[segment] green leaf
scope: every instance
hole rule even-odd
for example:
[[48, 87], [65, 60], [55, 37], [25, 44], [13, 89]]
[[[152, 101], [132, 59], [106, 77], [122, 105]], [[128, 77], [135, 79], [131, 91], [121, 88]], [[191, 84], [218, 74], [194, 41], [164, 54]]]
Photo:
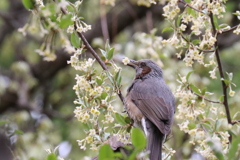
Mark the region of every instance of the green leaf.
[[198, 93], [196, 94], [201, 94], [201, 93], [199, 89], [200, 88], [198, 88], [192, 84], [189, 85], [193, 92]]
[[214, 129], [213, 128], [212, 126], [207, 123], [199, 123], [210, 130]]
[[196, 45], [200, 43], [201, 41], [197, 39], [196, 39], [191, 42], [195, 45]]
[[28, 9], [33, 9], [34, 7], [34, 2], [31, 0], [22, 0], [22, 2], [25, 8]]
[[101, 99], [105, 99], [108, 95], [108, 93], [104, 92], [101, 94]]
[[[76, 8], [72, 5], [68, 5], [67, 8], [68, 12], [76, 12]], [[70, 3], [69, 2], [69, 4], [70, 4]]]
[[74, 31], [71, 35], [71, 42], [72, 46], [76, 47], [74, 48], [79, 48], [81, 45], [81, 40], [75, 32]]
[[181, 20], [182, 18], [182, 14], [180, 14], [177, 19], [176, 25], [179, 26], [180, 26]]
[[107, 59], [103, 56], [99, 57], [104, 61]]
[[112, 84], [114, 84], [113, 78], [109, 72], [107, 70], [106, 73], [108, 77]]
[[63, 29], [69, 26], [70, 25], [74, 24], [75, 23], [71, 20], [72, 16], [71, 14], [66, 14], [68, 15], [63, 15], [61, 18], [61, 20], [59, 24], [59, 27]]
[[111, 49], [109, 48], [111, 48], [109, 44], [109, 40], [107, 38], [105, 46], [106, 53], [107, 52]]
[[121, 82], [121, 70], [119, 70], [116, 74], [114, 78], [116, 82], [117, 86], [119, 86]]
[[230, 84], [230, 81], [226, 79], [223, 80], [227, 86]]
[[49, 12], [50, 10], [51, 14], [55, 14], [54, 15], [57, 19], [56, 14], [55, 16], [57, 6], [54, 4], [47, 4], [46, 7], [48, 10]]
[[50, 153], [47, 158], [47, 160], [57, 160], [57, 156], [53, 153]]
[[107, 57], [106, 53], [107, 52], [101, 49], [99, 49], [102, 54], [104, 57], [105, 59]]
[[194, 123], [189, 123], [188, 126], [189, 129], [193, 129], [196, 128], [196, 124]]
[[10, 122], [8, 121], [0, 121], [0, 126], [4, 125]]
[[14, 134], [22, 135], [24, 132], [20, 130], [16, 130], [15, 129]]
[[162, 34], [163, 33], [167, 31], [173, 31], [175, 30], [171, 27], [169, 28], [165, 28], [162, 30]]
[[100, 147], [99, 152], [98, 160], [113, 160], [114, 158], [114, 153], [111, 148], [109, 144], [104, 144], [104, 145]]
[[205, 88], [204, 87], [201, 91], [201, 95], [205, 95], [207, 89]]
[[115, 117], [118, 122], [122, 125], [126, 125], [128, 123], [125, 122], [125, 118], [121, 115], [119, 113], [115, 113]]
[[102, 79], [97, 77], [96, 80], [97, 84], [100, 85], [104, 82], [103, 81]]
[[224, 98], [224, 95], [223, 95], [219, 97], [219, 101], [222, 102], [223, 102]]
[[144, 149], [146, 145], [146, 139], [144, 133], [138, 128], [133, 128], [132, 130], [131, 137], [132, 143], [135, 147], [137, 151], [138, 150], [139, 151]]
[[138, 152], [139, 151], [135, 150], [132, 152], [131, 153], [127, 160], [136, 160], [136, 159]]
[[213, 16], [213, 21], [216, 28], [216, 29], [220, 29], [219, 25], [218, 24], [218, 20], [216, 16], [214, 14]]
[[111, 48], [107, 53], [107, 59], [110, 60], [112, 59], [114, 51], [114, 48]]
[[125, 122], [128, 124], [132, 123], [131, 122], [131, 120], [128, 116], [126, 117], [125, 118]]
[[192, 9], [189, 7], [186, 8], [188, 15], [192, 15], [193, 9]]
[[223, 23], [225, 24], [220, 24], [219, 26], [220, 28], [224, 28], [230, 25]]
[[238, 137], [238, 138], [233, 140], [231, 144], [231, 149], [230, 147], [229, 151], [227, 155], [227, 159], [230, 160], [235, 160], [236, 158], [235, 159], [236, 155], [237, 152], [239, 147], [238, 147], [240, 143], [240, 137]]
[[188, 3], [190, 3], [192, 1], [190, 0], [184, 0]]
[[121, 75], [118, 80], [117, 78], [117, 86], [120, 86], [122, 78]]
[[190, 76], [194, 71], [193, 69], [192, 71], [188, 72], [187, 76], [186, 77], [187, 82]]
[[128, 126], [126, 130], [129, 134], [132, 128], [130, 125], [129, 128]]

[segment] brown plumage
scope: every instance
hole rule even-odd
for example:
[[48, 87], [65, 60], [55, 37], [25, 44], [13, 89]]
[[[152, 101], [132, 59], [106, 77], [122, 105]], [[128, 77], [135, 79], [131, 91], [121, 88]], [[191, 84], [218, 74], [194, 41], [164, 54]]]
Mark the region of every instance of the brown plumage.
[[130, 60], [130, 63], [127, 65], [134, 68], [136, 72], [136, 76], [132, 83], [128, 89], [127, 95], [125, 99], [125, 105], [127, 112], [132, 120], [134, 121], [134, 125], [141, 128], [145, 133], [147, 137], [147, 148], [150, 152], [150, 160], [162, 160], [162, 146], [165, 136], [170, 133], [172, 123], [175, 110], [175, 99], [171, 91], [164, 81], [161, 68], [154, 62], [148, 59], [143, 59], [138, 61]]

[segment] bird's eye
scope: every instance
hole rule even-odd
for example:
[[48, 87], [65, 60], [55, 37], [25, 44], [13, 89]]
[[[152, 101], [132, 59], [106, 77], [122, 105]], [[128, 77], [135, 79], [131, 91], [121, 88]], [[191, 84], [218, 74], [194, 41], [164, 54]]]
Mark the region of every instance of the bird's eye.
[[142, 67], [147, 65], [146, 64], [145, 62], [141, 62], [140, 64]]

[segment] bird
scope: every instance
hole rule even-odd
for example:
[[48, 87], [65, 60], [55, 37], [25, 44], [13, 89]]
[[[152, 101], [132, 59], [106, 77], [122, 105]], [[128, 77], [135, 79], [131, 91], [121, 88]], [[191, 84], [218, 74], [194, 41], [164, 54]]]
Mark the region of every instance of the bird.
[[146, 149], [150, 152], [149, 156], [150, 160], [162, 160], [162, 146], [165, 140], [166, 135], [170, 134], [176, 107], [175, 106], [175, 99], [173, 93], [165, 82], [162, 69], [153, 61], [149, 59], [142, 59], [137, 61], [130, 59], [127, 65], [131, 67], [136, 70], [136, 75], [128, 89], [125, 99], [125, 109], [129, 116], [133, 122], [133, 126], [141, 128], [144, 132], [147, 138], [147, 144]]

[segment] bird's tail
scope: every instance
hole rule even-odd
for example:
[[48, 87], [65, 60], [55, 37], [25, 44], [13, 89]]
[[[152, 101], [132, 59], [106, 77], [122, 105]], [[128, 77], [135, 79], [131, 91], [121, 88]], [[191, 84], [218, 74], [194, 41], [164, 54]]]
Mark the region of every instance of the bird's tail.
[[165, 135], [161, 133], [157, 127], [153, 124], [150, 122], [151, 124], [147, 127], [148, 133], [147, 139], [148, 141], [147, 146], [147, 150], [150, 151], [150, 157], [149, 155], [150, 160], [162, 160], [162, 147]]

